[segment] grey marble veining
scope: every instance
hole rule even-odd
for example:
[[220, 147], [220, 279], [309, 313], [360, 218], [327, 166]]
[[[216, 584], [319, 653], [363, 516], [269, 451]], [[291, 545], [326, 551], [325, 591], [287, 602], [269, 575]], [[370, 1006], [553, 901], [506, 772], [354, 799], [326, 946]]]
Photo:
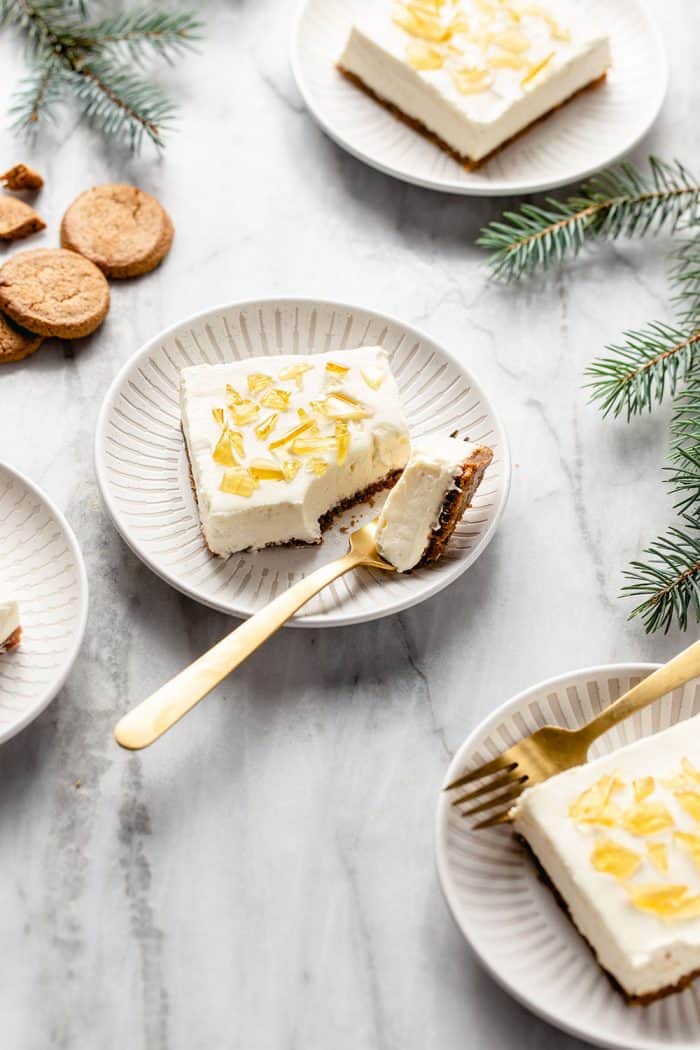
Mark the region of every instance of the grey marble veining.
[[[40, 719], [0, 750], [0, 1013], [2, 1050], [405, 1050], [481, 1048], [572, 1050], [582, 1046], [530, 1015], [500, 990], [471, 957], [441, 898], [432, 860], [433, 812], [445, 764], [471, 727], [493, 707], [530, 683], [576, 666], [615, 660], [668, 658], [684, 641], [678, 634], [647, 639], [617, 596], [623, 567], [671, 518], [671, 503], [658, 482], [667, 444], [664, 413], [628, 425], [602, 421], [581, 388], [585, 363], [624, 328], [666, 314], [663, 241], [603, 248], [545, 280], [506, 290], [490, 285], [473, 237], [505, 202], [450, 198], [400, 184], [356, 162], [328, 141], [304, 111], [286, 62], [291, 7], [280, 0], [201, 3], [209, 28], [203, 50], [164, 76], [183, 104], [180, 125], [163, 158], [131, 158], [103, 143], [72, 118], [31, 151], [0, 129], [0, 161], [33, 160], [47, 178], [37, 206], [50, 225], [33, 243], [54, 244], [65, 205], [90, 184], [126, 179], [156, 192], [171, 210], [177, 229], [174, 251], [159, 272], [114, 285], [111, 316], [97, 335], [76, 345], [53, 345], [0, 375], [0, 456], [42, 486], [67, 513], [85, 552], [92, 590], [85, 646], [64, 690]], [[363, 303], [421, 325], [472, 367], [502, 412], [516, 462], [511, 500], [498, 535], [476, 566], [449, 590], [417, 608], [377, 623], [327, 631], [281, 632], [162, 744], [137, 757], [115, 747], [110, 732], [118, 715], [230, 628], [231, 621], [178, 595], [146, 570], [118, 538], [100, 503], [92, 465], [92, 435], [101, 399], [115, 370], [147, 339], [186, 315], [227, 300], [277, 293], [315, 295]], [[656, 12], [672, 58], [671, 90], [660, 121], [641, 149], [695, 162], [700, 144], [695, 50], [700, 16], [691, 0], [667, 0]], [[0, 39], [2, 97], [23, 68], [16, 42], [7, 32]]]

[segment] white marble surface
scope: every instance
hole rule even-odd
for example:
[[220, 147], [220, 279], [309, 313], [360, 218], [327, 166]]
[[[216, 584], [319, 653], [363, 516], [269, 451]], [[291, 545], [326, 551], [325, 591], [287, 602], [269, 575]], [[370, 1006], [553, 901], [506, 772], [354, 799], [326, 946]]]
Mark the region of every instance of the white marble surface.
[[[0, 375], [0, 456], [42, 486], [64, 509], [84, 549], [91, 583], [91, 608], [85, 646], [65, 689], [39, 720], [0, 750], [0, 1009], [3, 1050], [328, 1050], [461, 1050], [465, 1047], [568, 1049], [580, 1046], [530, 1015], [501, 992], [470, 955], [443, 904], [433, 866], [432, 821], [438, 787], [449, 757], [475, 722], [516, 690], [572, 667], [614, 660], [667, 658], [684, 642], [678, 634], [647, 639], [618, 596], [621, 569], [670, 518], [670, 502], [658, 483], [666, 445], [663, 414], [628, 425], [602, 421], [581, 390], [583, 365], [623, 328], [665, 314], [664, 242], [604, 248], [544, 282], [505, 291], [490, 284], [473, 240], [480, 225], [499, 211], [499, 202], [452, 199], [402, 185], [362, 166], [331, 144], [304, 112], [286, 63], [290, 10], [282, 0], [216, 0], [200, 5], [209, 25], [204, 49], [166, 77], [183, 104], [180, 126], [162, 160], [113, 151], [68, 115], [62, 131], [30, 151], [0, 130], [0, 161], [34, 160], [48, 178], [38, 204], [50, 227], [33, 243], [55, 244], [64, 206], [88, 185], [125, 178], [159, 194], [178, 227], [173, 252], [161, 270], [141, 280], [113, 284], [113, 312], [97, 336], [72, 346], [53, 345]], [[165, 325], [224, 300], [276, 293], [308, 294], [359, 301], [424, 327], [472, 367], [502, 411], [517, 464], [510, 504], [497, 537], [476, 567], [444, 594], [394, 619], [340, 630], [280, 633], [176, 731], [149, 752], [130, 757], [116, 748], [110, 732], [119, 714], [229, 629], [231, 621], [180, 596], [147, 571], [119, 540], [101, 506], [92, 465], [92, 435], [98, 408], [111, 377], [130, 354]], [[672, 58], [671, 91], [661, 119], [643, 148], [695, 163], [700, 143], [695, 50], [700, 14], [691, 0], [654, 5]], [[14, 38], [0, 38], [0, 80], [6, 89], [23, 67]]]

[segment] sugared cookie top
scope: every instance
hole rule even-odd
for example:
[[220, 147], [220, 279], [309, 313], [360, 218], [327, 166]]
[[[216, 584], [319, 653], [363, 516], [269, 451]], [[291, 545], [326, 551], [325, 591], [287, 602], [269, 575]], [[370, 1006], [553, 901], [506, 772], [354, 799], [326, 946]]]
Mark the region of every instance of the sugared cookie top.
[[109, 309], [110, 299], [109, 286], [101, 271], [88, 260], [73, 252], [59, 249], [42, 249], [17, 253], [0, 268], [0, 307], [12, 320], [35, 334], [65, 338], [79, 338], [90, 334], [102, 323]]

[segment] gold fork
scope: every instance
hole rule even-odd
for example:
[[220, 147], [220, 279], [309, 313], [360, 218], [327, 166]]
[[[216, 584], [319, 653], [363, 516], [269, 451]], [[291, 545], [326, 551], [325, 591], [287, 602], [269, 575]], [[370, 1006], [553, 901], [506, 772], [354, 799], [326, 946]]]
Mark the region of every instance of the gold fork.
[[635, 686], [583, 727], [573, 730], [546, 725], [511, 747], [499, 756], [461, 775], [443, 790], [449, 791], [488, 778], [484, 784], [452, 800], [453, 805], [460, 806], [488, 795], [488, 799], [462, 812], [463, 817], [472, 817], [498, 808], [498, 812], [475, 825], [475, 831], [508, 822], [512, 804], [526, 788], [541, 782], [562, 771], [586, 762], [589, 748], [595, 740], [614, 726], [675, 689], [700, 675], [700, 642], [696, 642]]
[[302, 606], [337, 578], [361, 566], [393, 572], [395, 568], [379, 556], [376, 547], [376, 530], [378, 519], [350, 534], [348, 554], [320, 568], [292, 586], [242, 624], [184, 670], [123, 717], [115, 728], [115, 738], [123, 748], [138, 750], [150, 745], [178, 721], [286, 622]]

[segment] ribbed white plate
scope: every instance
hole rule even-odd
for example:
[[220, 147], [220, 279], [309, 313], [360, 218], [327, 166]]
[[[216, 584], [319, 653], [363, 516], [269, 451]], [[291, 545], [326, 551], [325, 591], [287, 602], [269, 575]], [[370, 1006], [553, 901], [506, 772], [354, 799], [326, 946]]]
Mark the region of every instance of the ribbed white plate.
[[62, 514], [32, 482], [0, 462], [0, 590], [19, 601], [23, 633], [20, 648], [0, 655], [0, 743], [12, 737], [40, 714], [61, 688], [79, 651], [85, 628], [87, 613], [87, 580], [81, 553], [73, 533]]
[[[552, 892], [538, 881], [532, 864], [506, 827], [473, 833], [443, 793], [438, 804], [436, 844], [438, 869], [443, 889], [455, 920], [486, 968], [518, 1000], [561, 1029], [601, 1046], [636, 1050], [696, 1050], [700, 1042], [700, 981], [682, 993], [645, 1007], [629, 1007], [599, 969], [590, 950], [555, 901]], [[579, 671], [537, 685], [504, 704], [470, 735], [452, 761], [444, 783], [454, 780], [461, 771], [477, 765], [547, 722], [573, 728], [583, 724], [657, 666], [652, 664], [608, 665]], [[700, 712], [700, 682], [696, 680], [610, 731], [591, 751], [591, 758], [609, 752]]]
[[348, 305], [305, 299], [270, 299], [222, 307], [179, 324], [150, 342], [127, 363], [106, 396], [96, 432], [96, 466], [101, 491], [119, 531], [137, 555], [160, 576], [191, 597], [232, 615], [249, 616], [286, 587], [347, 550], [347, 536], [339, 532], [354, 517], [364, 522], [377, 514], [379, 503], [350, 512], [338, 519], [320, 546], [272, 549], [235, 555], [225, 560], [210, 554], [203, 541], [181, 432], [178, 393], [179, 370], [188, 365], [286, 353], [306, 353], [374, 344], [382, 345], [389, 353], [413, 436], [454, 432], [492, 447], [496, 455], [471, 507], [438, 565], [404, 576], [362, 570], [343, 577], [312, 601], [292, 622], [297, 626], [336, 626], [385, 616], [424, 600], [449, 584], [475, 560], [489, 542], [505, 504], [510, 478], [510, 462], [505, 435], [496, 414], [473, 378], [455, 360], [422, 333], [388, 317]]
[[603, 86], [581, 94], [496, 154], [480, 169], [471, 173], [438, 147], [401, 122], [341, 76], [335, 67], [353, 20], [370, 6], [383, 3], [389, 16], [392, 0], [304, 0], [293, 36], [291, 59], [296, 80], [307, 106], [324, 130], [339, 144], [361, 160], [404, 181], [452, 193], [491, 196], [530, 193], [574, 182], [615, 161], [634, 147], [656, 119], [666, 92], [668, 74], [665, 50], [641, 0], [586, 0], [586, 16], [610, 35], [614, 63]]

